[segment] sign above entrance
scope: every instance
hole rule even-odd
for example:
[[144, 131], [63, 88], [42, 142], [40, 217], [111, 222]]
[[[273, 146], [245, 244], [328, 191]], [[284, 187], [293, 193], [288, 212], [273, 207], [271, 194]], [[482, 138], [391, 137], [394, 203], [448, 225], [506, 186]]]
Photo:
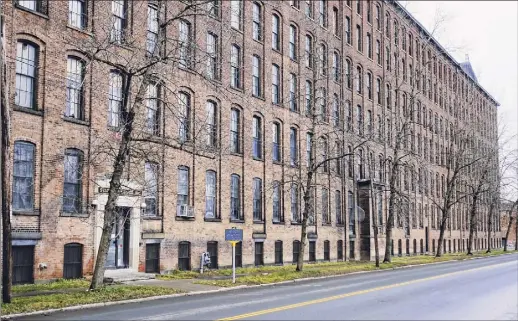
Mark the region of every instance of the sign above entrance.
[[[141, 190], [129, 189], [121, 189], [119, 195], [128, 196], [142, 196], [142, 192]], [[97, 193], [100, 194], [107, 194], [109, 190], [109, 187], [97, 187]]]
[[241, 229], [225, 229], [225, 241], [242, 241], [243, 239], [243, 230]]

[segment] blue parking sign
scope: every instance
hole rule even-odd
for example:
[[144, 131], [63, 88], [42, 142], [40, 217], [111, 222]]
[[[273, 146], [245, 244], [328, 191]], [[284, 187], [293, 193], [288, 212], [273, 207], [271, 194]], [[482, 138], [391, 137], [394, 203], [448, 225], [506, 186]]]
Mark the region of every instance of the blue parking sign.
[[243, 239], [243, 230], [241, 229], [225, 229], [225, 241], [242, 241]]

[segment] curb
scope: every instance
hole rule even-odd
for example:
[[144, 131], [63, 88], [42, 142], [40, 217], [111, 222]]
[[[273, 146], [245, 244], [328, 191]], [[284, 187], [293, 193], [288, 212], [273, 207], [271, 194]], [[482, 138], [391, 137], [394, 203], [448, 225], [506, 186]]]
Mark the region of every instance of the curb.
[[328, 279], [352, 275], [369, 273], [390, 271], [414, 267], [440, 264], [464, 261], [488, 258], [507, 255], [513, 255], [517, 253], [502, 253], [504, 254], [493, 255], [489, 255], [481, 257], [476, 257], [463, 259], [410, 265], [381, 270], [361, 271], [335, 275], [303, 278], [273, 283], [252, 285], [241, 285], [233, 287], [225, 287], [213, 290], [198, 291], [149, 297], [118, 301], [95, 303], [61, 308], [8, 315], [4, 316], [0, 316], [0, 320], [9, 320], [23, 317], [39, 315], [47, 315], [58, 312], [74, 311], [109, 306], [143, 302], [180, 297], [217, 293], [237, 290], [280, 285], [306, 281]]

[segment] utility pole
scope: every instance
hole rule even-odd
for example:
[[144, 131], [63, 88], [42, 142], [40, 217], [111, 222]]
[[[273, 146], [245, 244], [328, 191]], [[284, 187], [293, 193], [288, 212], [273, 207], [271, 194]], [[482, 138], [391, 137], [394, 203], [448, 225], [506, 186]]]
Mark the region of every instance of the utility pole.
[[5, 68], [5, 53], [4, 30], [3, 7], [3, 3], [0, 3], [0, 30], [1, 34], [0, 45], [0, 147], [0, 188], [1, 192], [0, 203], [0, 207], [2, 212], [1, 229], [1, 240], [0, 247], [2, 255], [1, 270], [2, 279], [1, 284], [2, 302], [7, 303], [11, 303], [11, 289], [12, 281], [11, 274], [12, 258], [10, 213], [9, 182], [9, 144], [10, 116], [8, 102], [8, 91], [4, 68]]

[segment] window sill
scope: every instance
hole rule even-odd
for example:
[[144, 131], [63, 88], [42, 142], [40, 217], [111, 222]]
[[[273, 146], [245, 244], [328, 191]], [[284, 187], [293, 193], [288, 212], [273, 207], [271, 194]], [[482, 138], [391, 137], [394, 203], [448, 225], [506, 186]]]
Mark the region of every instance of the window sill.
[[322, 223], [322, 226], [328, 226], [328, 227], [333, 225], [330, 223]]
[[142, 216], [140, 217], [144, 220], [153, 221], [158, 221], [162, 220], [162, 217], [160, 216]]
[[285, 222], [283, 221], [272, 221], [272, 224], [277, 225], [285, 225]]
[[298, 64], [299, 62], [297, 58], [295, 58], [289, 57], [290, 61], [291, 61]]
[[[235, 27], [231, 26], [231, 30], [234, 31], [238, 32], [238, 33], [242, 34], [244, 33], [242, 29], [236, 29]], [[240, 21], [240, 25], [243, 25], [242, 21], [241, 23]]]
[[[252, 38], [253, 41], [261, 45], [264, 45], [264, 41], [261, 39], [256, 39]], [[236, 30], [235, 28], [234, 30]]]
[[89, 213], [65, 213], [67, 212], [60, 211], [60, 217], [69, 217], [80, 218], [84, 218], [89, 217]]
[[38, 209], [33, 209], [31, 210], [13, 210], [12, 213], [13, 215], [26, 216], [39, 216], [40, 214], [40, 210]]
[[291, 221], [291, 225], [302, 225], [302, 222], [299, 222]]
[[263, 221], [255, 220], [254, 219], [253, 224], [263, 224], [266, 222]]
[[195, 219], [195, 217], [187, 217], [177, 216], [176, 214], [175, 219], [177, 221], [194, 221]]
[[28, 8], [22, 6], [17, 3], [15, 3], [15, 7], [23, 11], [34, 14], [42, 18], [49, 20], [49, 19], [48, 15], [34, 10], [32, 10]]
[[264, 159], [259, 157], [254, 156], [252, 157], [254, 161], [257, 161], [264, 162]]
[[121, 128], [120, 126], [115, 126], [107, 125], [107, 128], [109, 131], [118, 132], [122, 129]]
[[242, 93], [244, 92], [243, 88], [238, 87], [234, 87], [231, 85], [230, 84], [229, 89], [230, 89], [237, 92]]
[[43, 110], [37, 110], [25, 107], [23, 107], [15, 105], [13, 108], [14, 111], [17, 111], [26, 113], [38, 116], [43, 116], [44, 113]]
[[252, 97], [260, 100], [265, 101], [265, 98], [263, 96], [259, 96], [254, 94], [252, 94]]
[[86, 30], [87, 29], [83, 29], [67, 24], [67, 28], [84, 34], [89, 36], [93, 36], [93, 32], [92, 34], [91, 32]]
[[282, 161], [280, 160], [272, 160], [272, 163], [276, 165], [282, 165]]
[[219, 218], [204, 218], [204, 221], [207, 222], [221, 222], [221, 219]]
[[229, 155], [234, 156], [243, 157], [243, 153], [237, 152], [230, 152]]
[[341, 224], [337, 223], [336, 226], [337, 227], [345, 227], [345, 224]]
[[193, 70], [194, 68], [193, 64], [192, 62], [191, 66], [178, 66], [178, 69], [194, 75], [197, 73]]
[[244, 220], [236, 219], [230, 219], [230, 223], [245, 223], [245, 222]]
[[88, 121], [84, 120], [82, 120], [71, 117], [66, 116], [62, 116], [62, 118], [64, 121], [76, 124], [85, 126], [89, 126], [91, 124]]
[[280, 49], [272, 48], [272, 50], [275, 54], [276, 53], [280, 55], [283, 55], [282, 51]]

